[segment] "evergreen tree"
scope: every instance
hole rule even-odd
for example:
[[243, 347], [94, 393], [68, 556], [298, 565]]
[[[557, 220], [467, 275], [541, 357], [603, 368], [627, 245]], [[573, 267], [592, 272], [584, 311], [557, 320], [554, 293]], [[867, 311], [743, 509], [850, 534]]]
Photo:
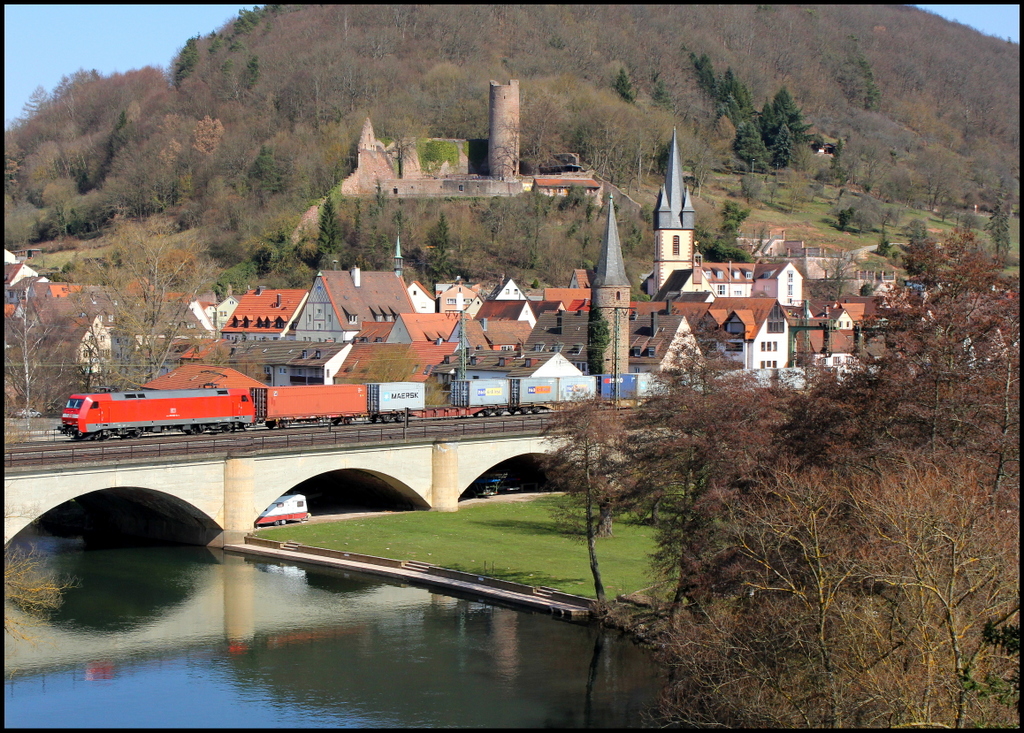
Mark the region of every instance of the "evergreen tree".
[[321, 256], [336, 252], [341, 240], [341, 229], [338, 222], [336, 208], [329, 194], [321, 208], [319, 217], [318, 250]]
[[793, 155], [793, 137], [787, 124], [783, 123], [771, 147], [771, 163], [776, 169], [788, 167]]
[[180, 87], [181, 82], [191, 74], [199, 60], [197, 45], [198, 36], [188, 39], [178, 58], [174, 73], [174, 83], [175, 87]]
[[712, 62], [706, 53], [702, 54], [699, 58], [691, 51], [690, 60], [696, 73], [698, 86], [712, 99], [717, 100], [718, 98], [716, 81]]
[[258, 56], [254, 55], [250, 57], [242, 76], [242, 84], [247, 89], [252, 89], [258, 80], [260, 75], [259, 61]]
[[759, 163], [763, 167], [768, 163], [769, 159], [768, 151], [763, 142], [760, 131], [756, 123], [752, 121], [745, 121], [737, 125], [736, 136], [733, 143], [733, 149], [738, 158], [746, 164], [755, 166]]
[[1010, 234], [1005, 192], [1001, 187], [993, 215], [985, 228], [991, 238], [995, 251], [996, 258], [1003, 262], [1010, 249]]
[[782, 87], [773, 99], [772, 108], [780, 130], [783, 124], [788, 127], [793, 139], [794, 144], [801, 144], [807, 142], [808, 137], [806, 133], [810, 126], [803, 118], [802, 112], [798, 107], [786, 88]]
[[736, 78], [729, 67], [716, 87], [720, 108], [737, 127], [743, 122], [751, 120], [754, 116], [755, 112], [749, 92], [744, 84]]
[[609, 324], [599, 309], [595, 308], [592, 301], [588, 319], [588, 369], [590, 374], [600, 374], [604, 372], [604, 355], [611, 341]]
[[260, 190], [266, 193], [277, 193], [283, 190], [283, 178], [277, 165], [272, 152], [267, 145], [263, 145], [250, 171], [250, 177], [256, 181]]
[[453, 266], [449, 259], [450, 235], [446, 215], [442, 212], [437, 223], [429, 232], [427, 236], [427, 246], [431, 249], [430, 264], [431, 273], [435, 282], [446, 282], [453, 273]]
[[673, 107], [672, 99], [667, 90], [663, 81], [660, 78], [655, 81], [652, 93], [652, 100], [655, 106], [671, 111]]
[[620, 96], [624, 100], [629, 103], [633, 103], [636, 97], [636, 93], [631, 83], [626, 69], [622, 66], [614, 83], [614, 89]]

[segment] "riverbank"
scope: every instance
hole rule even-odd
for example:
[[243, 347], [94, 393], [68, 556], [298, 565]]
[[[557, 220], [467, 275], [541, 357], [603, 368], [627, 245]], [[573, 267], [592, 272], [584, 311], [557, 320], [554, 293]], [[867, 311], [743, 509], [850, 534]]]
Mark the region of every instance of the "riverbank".
[[[529, 586], [541, 586], [592, 599], [596, 598], [585, 542], [562, 532], [553, 517], [560, 496], [542, 493], [504, 495], [461, 502], [459, 512], [355, 512], [335, 516], [335, 521], [324, 521], [262, 529], [255, 532], [258, 537], [335, 550], [427, 564]], [[654, 550], [653, 528], [617, 520], [613, 537], [598, 540], [598, 555], [607, 596], [626, 595], [651, 586], [648, 556]]]
[[588, 599], [541, 586], [531, 586], [510, 582], [413, 561], [402, 561], [301, 545], [291, 542], [282, 542], [249, 536], [244, 544], [228, 545], [223, 548], [227, 552], [330, 567], [386, 577], [416, 584], [438, 587], [451, 592], [463, 593], [506, 605], [548, 612], [557, 617], [578, 620], [589, 619], [593, 603]]

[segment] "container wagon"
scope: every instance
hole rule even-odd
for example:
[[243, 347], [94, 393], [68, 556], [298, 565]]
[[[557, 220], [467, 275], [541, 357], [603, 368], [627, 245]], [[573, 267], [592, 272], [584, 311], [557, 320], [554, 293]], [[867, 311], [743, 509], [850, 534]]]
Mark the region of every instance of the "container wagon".
[[502, 379], [480, 379], [478, 380], [454, 380], [451, 384], [450, 400], [453, 407], [466, 409], [466, 414], [481, 416], [499, 415], [508, 409], [510, 396], [509, 381]]
[[370, 383], [365, 385], [367, 390], [367, 408], [368, 416], [371, 422], [397, 422], [402, 420], [407, 412], [421, 414], [425, 407], [425, 384], [416, 382], [393, 382], [389, 383]]
[[601, 399], [618, 399], [635, 400], [646, 396], [650, 391], [653, 384], [650, 373], [629, 373], [616, 376], [607, 374], [597, 375]]
[[299, 423], [335, 424], [350, 423], [354, 418], [367, 416], [366, 386], [361, 384], [345, 384], [341, 385], [316, 385], [284, 387], [251, 388], [250, 392], [254, 401], [256, 421], [264, 424], [271, 429]]
[[546, 405], [556, 402], [558, 397], [558, 384], [556, 378], [515, 378], [508, 380], [510, 396], [509, 406], [512, 412], [529, 412], [538, 413], [544, 410]]

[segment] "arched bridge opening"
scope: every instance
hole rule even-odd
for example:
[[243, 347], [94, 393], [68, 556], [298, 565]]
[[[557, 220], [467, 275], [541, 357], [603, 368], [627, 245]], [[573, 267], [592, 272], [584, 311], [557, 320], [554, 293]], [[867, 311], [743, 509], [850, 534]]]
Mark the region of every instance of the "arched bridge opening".
[[222, 529], [211, 517], [182, 499], [163, 492], [141, 487], [113, 487], [82, 494], [47, 511], [35, 521], [46, 532], [60, 537], [81, 536], [89, 547], [138, 544], [140, 540], [195, 545], [210, 545], [221, 535]]
[[548, 491], [547, 478], [543, 468], [543, 454], [529, 453], [510, 458], [496, 464], [476, 478], [460, 495], [459, 502], [470, 499], [509, 494], [527, 494]]
[[430, 508], [426, 501], [403, 483], [381, 472], [365, 469], [338, 469], [313, 476], [290, 489], [288, 493], [306, 495], [309, 512], [315, 517], [319, 517], [358, 512], [426, 510]]

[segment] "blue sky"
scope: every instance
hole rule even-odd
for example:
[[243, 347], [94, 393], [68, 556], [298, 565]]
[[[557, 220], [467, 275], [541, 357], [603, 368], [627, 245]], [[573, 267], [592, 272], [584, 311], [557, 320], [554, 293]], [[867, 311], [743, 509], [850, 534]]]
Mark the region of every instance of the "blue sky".
[[[166, 68], [175, 54], [189, 37], [214, 31], [247, 5], [4, 5], [5, 59], [5, 124], [20, 115], [24, 105], [38, 85], [51, 92], [63, 77], [80, 69], [95, 69], [105, 75], [151, 65]], [[995, 36], [1019, 42], [1019, 5], [920, 5], [925, 9]]]

